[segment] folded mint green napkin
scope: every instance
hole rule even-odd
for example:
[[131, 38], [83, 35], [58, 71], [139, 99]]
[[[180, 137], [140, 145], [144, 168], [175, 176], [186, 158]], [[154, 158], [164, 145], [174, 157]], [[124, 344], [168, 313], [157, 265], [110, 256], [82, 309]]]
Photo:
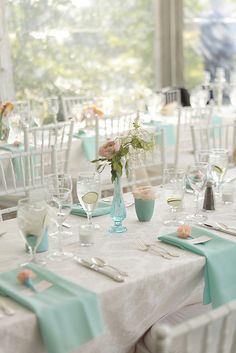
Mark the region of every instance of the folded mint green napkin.
[[[98, 205], [94, 211], [92, 213], [92, 217], [103, 216], [101, 215], [109, 214], [111, 209], [111, 203], [102, 201], [99, 201]], [[87, 217], [85, 212], [80, 204], [74, 204], [72, 208], [71, 214], [84, 217]]]
[[34, 264], [31, 264], [26, 267], [36, 272], [37, 277], [34, 281], [35, 284], [43, 279], [53, 283], [53, 286], [32, 296], [27, 296], [24, 292], [25, 287], [18, 282], [16, 275], [23, 269], [18, 269], [0, 274], [0, 291], [6, 294], [10, 297], [36, 314], [38, 321], [42, 338], [48, 353], [65, 353], [70, 352], [91, 339], [103, 333], [103, 325], [99, 303], [96, 294], [49, 271]]
[[209, 236], [213, 239], [203, 244], [193, 245], [187, 240], [178, 238], [175, 232], [165, 235], [159, 237], [159, 240], [182, 248], [206, 257], [206, 264], [204, 270], [204, 276], [205, 284], [203, 302], [206, 304], [212, 303], [213, 309], [236, 298], [236, 282], [235, 278], [236, 258], [236, 243], [217, 236], [201, 228], [193, 227], [192, 230], [192, 236], [195, 237], [205, 235]]
[[84, 132], [85, 133], [80, 132], [81, 130], [78, 133], [73, 135], [75, 137], [81, 139], [82, 143], [82, 148], [86, 158], [89, 161], [96, 159], [96, 138], [95, 134], [88, 133]]
[[[21, 143], [17, 145], [11, 144], [2, 144], [0, 145], [0, 149], [1, 149], [12, 152], [13, 154], [17, 152], [23, 152], [24, 150], [24, 145]], [[13, 161], [13, 165], [16, 175], [17, 179], [21, 179], [22, 175], [21, 163], [20, 158], [13, 158], [12, 163]]]

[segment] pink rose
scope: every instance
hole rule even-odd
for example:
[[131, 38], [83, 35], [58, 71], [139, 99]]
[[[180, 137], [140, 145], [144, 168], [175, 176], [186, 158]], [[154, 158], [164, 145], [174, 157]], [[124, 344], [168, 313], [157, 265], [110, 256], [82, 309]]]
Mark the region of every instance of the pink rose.
[[151, 186], [141, 186], [143, 187], [139, 187], [133, 190], [133, 195], [135, 199], [141, 199], [145, 200], [156, 199], [157, 196], [156, 195], [154, 188]]
[[99, 155], [108, 159], [108, 160], [112, 159], [112, 158], [117, 151], [118, 151], [120, 147], [117, 141], [109, 141], [103, 145], [99, 148]]
[[177, 236], [180, 238], [186, 239], [187, 238], [191, 235], [191, 227], [188, 225], [182, 225], [178, 227], [177, 232]]

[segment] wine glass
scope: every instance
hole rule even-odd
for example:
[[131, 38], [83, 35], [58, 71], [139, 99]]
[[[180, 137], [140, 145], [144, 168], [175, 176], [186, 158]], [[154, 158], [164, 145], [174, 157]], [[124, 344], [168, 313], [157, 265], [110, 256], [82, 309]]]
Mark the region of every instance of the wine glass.
[[186, 182], [185, 177], [185, 171], [182, 169], [169, 168], [171, 169], [166, 169], [164, 172], [164, 191], [165, 197], [167, 204], [171, 209], [172, 214], [172, 218], [169, 220], [165, 220], [164, 224], [172, 226], [174, 226], [185, 223], [181, 220], [178, 220], [176, 216], [176, 212], [178, 208], [180, 208], [181, 205], [183, 200], [185, 189]]
[[58, 97], [54, 96], [56, 97], [50, 97], [46, 99], [48, 110], [48, 114], [53, 116], [53, 120], [55, 124], [57, 121], [57, 115], [59, 111], [59, 108]]
[[59, 174], [52, 174], [48, 176], [48, 188], [50, 193], [50, 191], [54, 192], [56, 188], [60, 188], [69, 189], [72, 193], [72, 179], [71, 175], [62, 173], [57, 173]]
[[88, 224], [84, 225], [80, 227], [88, 230], [91, 229], [91, 230], [95, 227], [92, 222], [92, 213], [93, 211], [96, 207], [99, 199], [100, 193], [100, 177], [98, 173], [94, 172], [91, 173], [87, 172], [82, 172], [78, 174], [77, 185], [77, 195], [80, 203], [85, 212], [86, 212]]
[[72, 199], [71, 190], [61, 187], [56, 187], [51, 193], [50, 197], [48, 201], [49, 211], [49, 218], [53, 219], [56, 222], [57, 226], [56, 239], [57, 237], [57, 248], [49, 255], [49, 259], [54, 261], [55, 260], [59, 261], [63, 259], [63, 258], [67, 258], [73, 256], [73, 253], [65, 252], [62, 247], [63, 223], [66, 219], [70, 213], [72, 208]]
[[209, 157], [210, 169], [212, 177], [216, 184], [216, 195], [220, 195], [221, 193], [221, 187], [228, 165], [228, 151], [225, 149], [211, 149], [210, 152]]
[[196, 201], [196, 206], [194, 214], [187, 216], [187, 219], [189, 219], [197, 222], [202, 221], [206, 219], [206, 216], [200, 213], [199, 206], [199, 199], [200, 193], [203, 189], [206, 183], [208, 174], [208, 163], [199, 162], [197, 163], [196, 163], [192, 166], [188, 168], [187, 175], [187, 179], [192, 189], [193, 189]]
[[[37, 201], [30, 200], [29, 198], [25, 198], [18, 201], [17, 214], [18, 228], [19, 226], [20, 233], [25, 243], [29, 250], [30, 256], [29, 262], [33, 262], [41, 264], [46, 264], [42, 261], [40, 262], [36, 257], [36, 251], [40, 243], [48, 229], [46, 221], [47, 214], [48, 210], [46, 201], [43, 200]], [[22, 264], [24, 265], [28, 263]]]

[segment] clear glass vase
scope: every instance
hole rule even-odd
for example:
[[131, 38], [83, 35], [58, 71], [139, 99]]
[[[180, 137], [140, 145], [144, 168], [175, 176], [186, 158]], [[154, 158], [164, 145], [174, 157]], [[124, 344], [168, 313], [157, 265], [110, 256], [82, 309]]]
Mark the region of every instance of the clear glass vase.
[[110, 213], [112, 218], [114, 222], [114, 225], [108, 230], [112, 233], [122, 233], [126, 231], [127, 229], [126, 227], [122, 225], [122, 221], [126, 218], [126, 210], [124, 202], [122, 189], [121, 184], [121, 179], [119, 176], [115, 179], [114, 186], [114, 194]]

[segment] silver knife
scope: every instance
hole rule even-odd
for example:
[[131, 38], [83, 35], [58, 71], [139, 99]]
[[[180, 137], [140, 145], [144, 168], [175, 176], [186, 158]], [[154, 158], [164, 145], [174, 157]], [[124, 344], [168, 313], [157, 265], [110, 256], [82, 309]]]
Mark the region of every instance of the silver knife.
[[216, 226], [210, 225], [212, 224], [202, 223], [198, 223], [198, 225], [203, 227], [206, 228], [214, 230], [228, 234], [236, 236], [236, 232], [228, 230], [223, 230], [225, 229]]
[[80, 258], [74, 258], [75, 261], [81, 265], [92, 270], [102, 274], [112, 279], [117, 282], [124, 282], [124, 278], [121, 276], [117, 274], [112, 273], [109, 271], [102, 268], [101, 268], [93, 263], [87, 260]]

